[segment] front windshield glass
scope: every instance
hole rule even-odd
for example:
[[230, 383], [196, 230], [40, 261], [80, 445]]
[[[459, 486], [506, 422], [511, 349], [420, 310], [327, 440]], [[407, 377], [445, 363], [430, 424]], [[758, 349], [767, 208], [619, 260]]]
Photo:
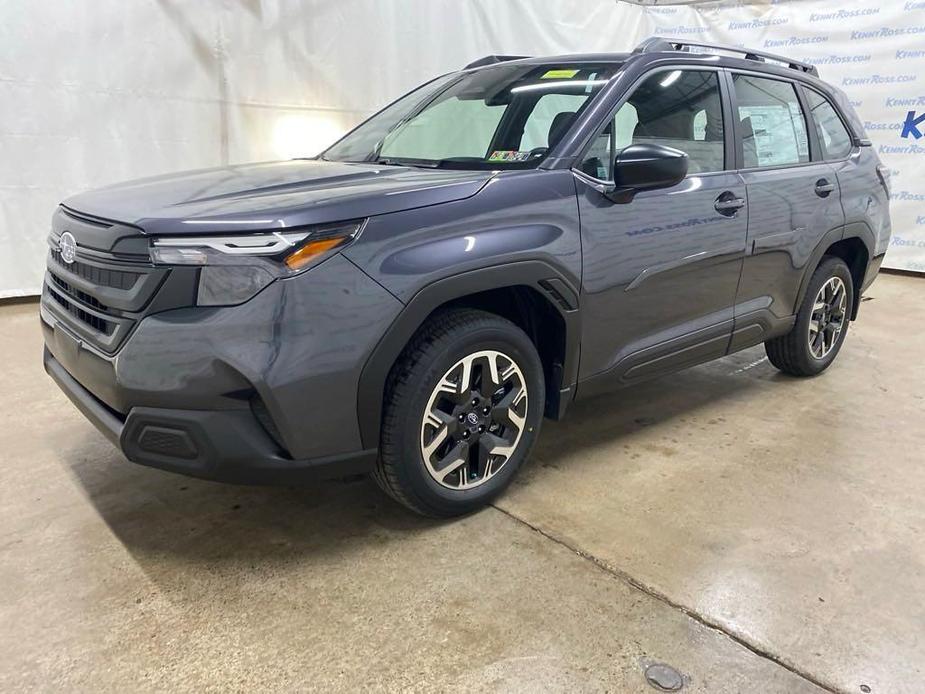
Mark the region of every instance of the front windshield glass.
[[325, 160], [452, 168], [527, 168], [536, 166], [563, 135], [594, 94], [599, 91], [619, 66], [612, 64], [567, 64], [503, 64], [471, 72], [444, 76], [407, 95], [364, 123], [322, 154]]

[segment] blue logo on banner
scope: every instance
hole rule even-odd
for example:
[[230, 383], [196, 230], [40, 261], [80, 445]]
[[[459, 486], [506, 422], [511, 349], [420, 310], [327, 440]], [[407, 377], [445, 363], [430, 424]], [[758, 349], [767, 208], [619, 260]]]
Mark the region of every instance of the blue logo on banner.
[[923, 132], [919, 128], [920, 125], [925, 130], [925, 112], [917, 116], [915, 111], [909, 111], [902, 126], [901, 138], [905, 138], [912, 137], [917, 140], [923, 136]]

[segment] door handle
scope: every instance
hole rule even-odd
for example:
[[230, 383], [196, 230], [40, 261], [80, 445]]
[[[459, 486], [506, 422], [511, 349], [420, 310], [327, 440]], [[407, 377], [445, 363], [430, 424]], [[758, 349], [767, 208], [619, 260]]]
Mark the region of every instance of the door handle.
[[831, 183], [826, 178], [821, 178], [816, 182], [814, 190], [818, 196], [824, 198], [826, 197], [835, 190], [835, 184]]
[[732, 217], [736, 215], [738, 211], [746, 205], [746, 200], [735, 196], [731, 191], [726, 191], [717, 198], [714, 204], [714, 209], [721, 214], [725, 216]]

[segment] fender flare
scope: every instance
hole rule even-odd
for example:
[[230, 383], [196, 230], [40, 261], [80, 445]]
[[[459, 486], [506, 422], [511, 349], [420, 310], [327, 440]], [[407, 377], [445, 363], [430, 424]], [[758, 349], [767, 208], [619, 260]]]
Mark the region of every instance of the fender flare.
[[568, 400], [574, 393], [574, 386], [577, 380], [580, 339], [580, 314], [577, 290], [572, 279], [549, 263], [539, 260], [527, 260], [468, 271], [438, 280], [421, 288], [408, 302], [372, 351], [361, 372], [357, 393], [357, 412], [362, 443], [365, 448], [378, 448], [386, 383], [391, 369], [410, 339], [433, 311], [450, 301], [488, 290], [524, 286], [535, 289], [559, 312], [566, 326], [565, 355], [559, 393], [568, 392]]
[[[827, 249], [837, 242], [853, 238], [857, 238], [861, 240], [868, 252], [868, 265], [874, 257], [875, 237], [869, 226], [862, 222], [855, 222], [832, 229], [824, 235], [814, 249], [805, 267], [798, 294], [793, 310], [794, 315], [798, 310], [804, 299], [811, 278]], [[856, 299], [860, 297], [864, 277], [862, 275], [860, 284], [855, 289]], [[856, 317], [860, 301], [854, 300], [852, 320]], [[863, 270], [866, 275], [867, 269], [866, 265]]]

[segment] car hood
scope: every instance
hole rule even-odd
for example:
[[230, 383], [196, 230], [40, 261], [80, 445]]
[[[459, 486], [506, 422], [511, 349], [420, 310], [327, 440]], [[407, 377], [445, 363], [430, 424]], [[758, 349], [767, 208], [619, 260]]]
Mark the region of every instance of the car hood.
[[137, 226], [147, 233], [157, 235], [176, 235], [292, 227], [360, 218], [464, 199], [477, 193], [493, 175], [492, 171], [442, 170], [307, 160], [292, 160], [199, 170], [132, 181], [76, 195], [64, 201], [64, 206], [80, 213]]

